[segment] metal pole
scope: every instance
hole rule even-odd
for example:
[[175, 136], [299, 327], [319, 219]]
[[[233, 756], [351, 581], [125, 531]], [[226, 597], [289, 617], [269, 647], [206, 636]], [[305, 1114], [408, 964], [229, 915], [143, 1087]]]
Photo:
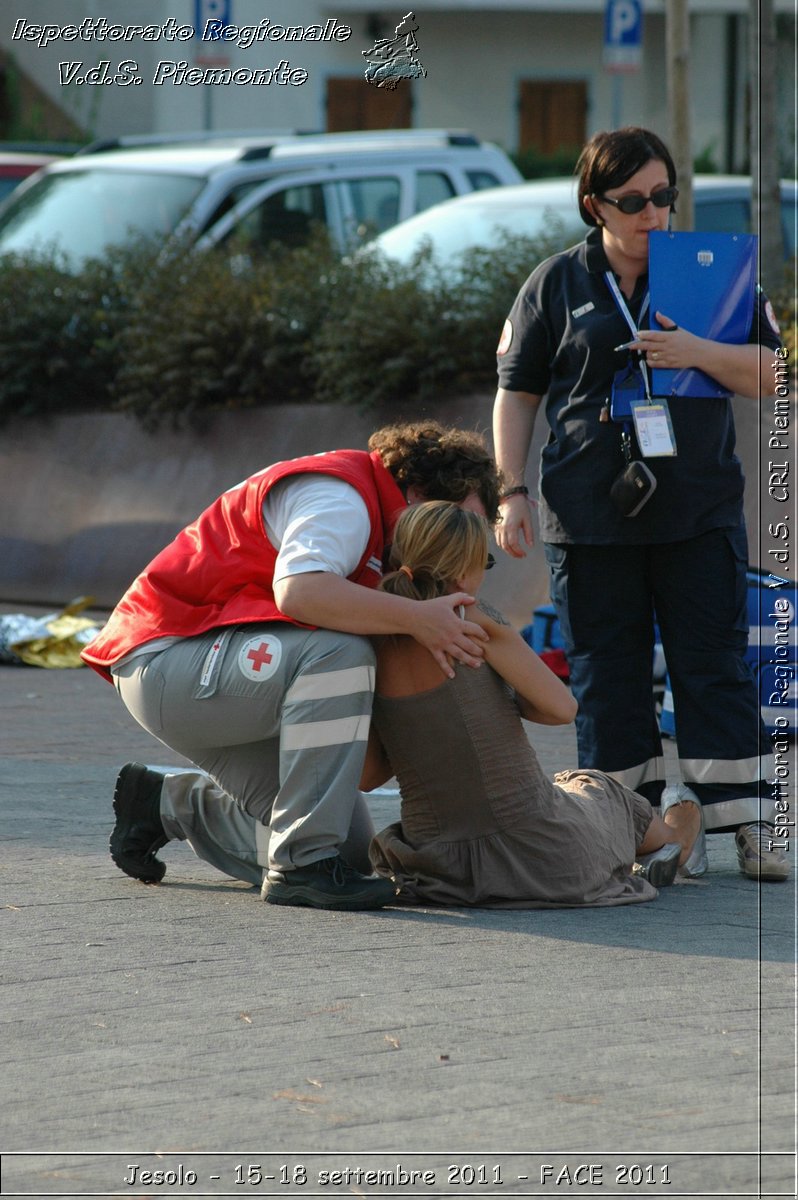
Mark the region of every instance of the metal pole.
[[776, 92], [776, 33], [773, 0], [752, 0], [749, 4], [749, 53], [751, 84], [750, 150], [752, 181], [752, 229], [759, 234], [760, 276], [763, 287], [771, 291], [784, 281], [784, 247], [781, 217]]
[[668, 0], [666, 7], [666, 43], [667, 87], [670, 121], [670, 149], [675, 163], [680, 194], [677, 207], [679, 213], [674, 223], [683, 230], [692, 228], [694, 215], [692, 179], [693, 175], [690, 112], [689, 47], [689, 23], [688, 0]]
[[621, 127], [623, 106], [622, 102], [623, 92], [623, 76], [617, 72], [612, 75], [612, 128], [617, 129]]

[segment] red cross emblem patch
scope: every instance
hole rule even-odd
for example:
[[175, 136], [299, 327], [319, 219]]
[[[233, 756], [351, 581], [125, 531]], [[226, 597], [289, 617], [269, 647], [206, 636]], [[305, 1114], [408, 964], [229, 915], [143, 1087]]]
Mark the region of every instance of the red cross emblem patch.
[[274, 636], [267, 636], [259, 635], [248, 639], [241, 647], [238, 658], [238, 664], [242, 674], [248, 679], [255, 681], [264, 681], [273, 677], [277, 670], [281, 659], [282, 649], [280, 641]]

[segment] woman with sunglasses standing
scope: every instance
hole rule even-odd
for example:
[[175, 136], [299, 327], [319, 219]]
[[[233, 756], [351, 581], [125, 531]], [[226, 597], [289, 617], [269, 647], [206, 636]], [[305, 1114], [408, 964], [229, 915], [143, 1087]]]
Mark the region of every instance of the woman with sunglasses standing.
[[[774, 840], [774, 802], [756, 685], [744, 658], [747, 640], [747, 548], [743, 514], [743, 475], [737, 457], [730, 399], [671, 395], [667, 401], [676, 453], [627, 467], [639, 449], [616, 416], [626, 397], [646, 399], [648, 367], [699, 369], [730, 391], [753, 398], [773, 392], [773, 353], [782, 340], [765, 296], [758, 291], [747, 345], [711, 342], [677, 326], [668, 313], [648, 312], [648, 244], [650, 232], [667, 229], [678, 194], [674, 161], [660, 138], [645, 129], [631, 127], [596, 134], [584, 148], [577, 166], [579, 212], [590, 229], [584, 242], [542, 263], [524, 284], [506, 321], [498, 349], [499, 386], [493, 411], [496, 459], [507, 483], [496, 541], [512, 557], [523, 557], [534, 536], [524, 477], [535, 418], [542, 401], [551, 432], [541, 457], [539, 518], [555, 605], [566, 646], [572, 687], [580, 708], [576, 719], [580, 767], [602, 770], [663, 808], [699, 805], [706, 832], [735, 832], [739, 867], [751, 879], [785, 879], [789, 864]], [[653, 622], [657, 621], [673, 690], [681, 783], [665, 789], [664, 761], [652, 693]], [[701, 876], [708, 868], [703, 831], [682, 873]]]

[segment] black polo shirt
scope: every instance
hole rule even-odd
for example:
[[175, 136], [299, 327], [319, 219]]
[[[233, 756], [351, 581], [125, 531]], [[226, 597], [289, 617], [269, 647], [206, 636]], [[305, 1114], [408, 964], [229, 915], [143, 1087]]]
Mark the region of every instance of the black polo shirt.
[[[611, 484], [624, 465], [619, 424], [599, 421], [601, 410], [609, 398], [614, 373], [627, 364], [629, 355], [613, 348], [631, 339], [630, 329], [618, 309], [604, 275], [609, 268], [598, 228], [578, 245], [545, 261], [534, 271], [519, 292], [508, 318], [497, 358], [500, 387], [545, 396], [545, 411], [551, 432], [541, 456], [539, 514], [542, 540], [556, 543], [625, 544], [682, 540], [715, 528], [734, 527], [742, 521], [743, 474], [735, 452], [735, 432], [730, 399], [668, 397], [677, 449], [676, 457], [646, 459], [658, 482], [654, 495], [634, 519], [620, 515], [609, 498]], [[782, 343], [766, 314], [766, 298], [760, 292], [749, 339], [774, 349]], [[637, 320], [649, 281], [642, 275], [628, 304], [633, 320]], [[639, 455], [633, 436], [633, 455]]]

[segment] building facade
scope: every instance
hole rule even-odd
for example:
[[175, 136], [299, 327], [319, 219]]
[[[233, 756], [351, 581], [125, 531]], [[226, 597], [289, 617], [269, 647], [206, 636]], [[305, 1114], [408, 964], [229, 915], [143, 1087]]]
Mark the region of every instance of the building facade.
[[[0, 98], [0, 135], [9, 139], [15, 127], [53, 137], [59, 113], [65, 126], [92, 137], [214, 129], [264, 130], [423, 127], [466, 128], [511, 150], [545, 157], [576, 149], [594, 130], [627, 123], [645, 124], [667, 136], [666, 0], [644, 0], [640, 68], [620, 74], [604, 66], [605, 0], [489, 0], [478, 3], [436, 0], [416, 9], [413, 57], [422, 69], [416, 78], [401, 78], [395, 88], [368, 84], [364, 74], [370, 52], [382, 42], [408, 52], [395, 33], [408, 9], [380, 0], [136, 0], [26, 0], [23, 18], [7, 8], [0, 23], [5, 102]], [[693, 153], [719, 170], [746, 170], [750, 103], [749, 39], [752, 35], [748, 0], [692, 0], [690, 7], [690, 65]], [[784, 174], [794, 155], [795, 0], [776, 0], [779, 45], [774, 70], [779, 90], [778, 138]], [[193, 35], [210, 29], [226, 15], [230, 24], [223, 41]]]

